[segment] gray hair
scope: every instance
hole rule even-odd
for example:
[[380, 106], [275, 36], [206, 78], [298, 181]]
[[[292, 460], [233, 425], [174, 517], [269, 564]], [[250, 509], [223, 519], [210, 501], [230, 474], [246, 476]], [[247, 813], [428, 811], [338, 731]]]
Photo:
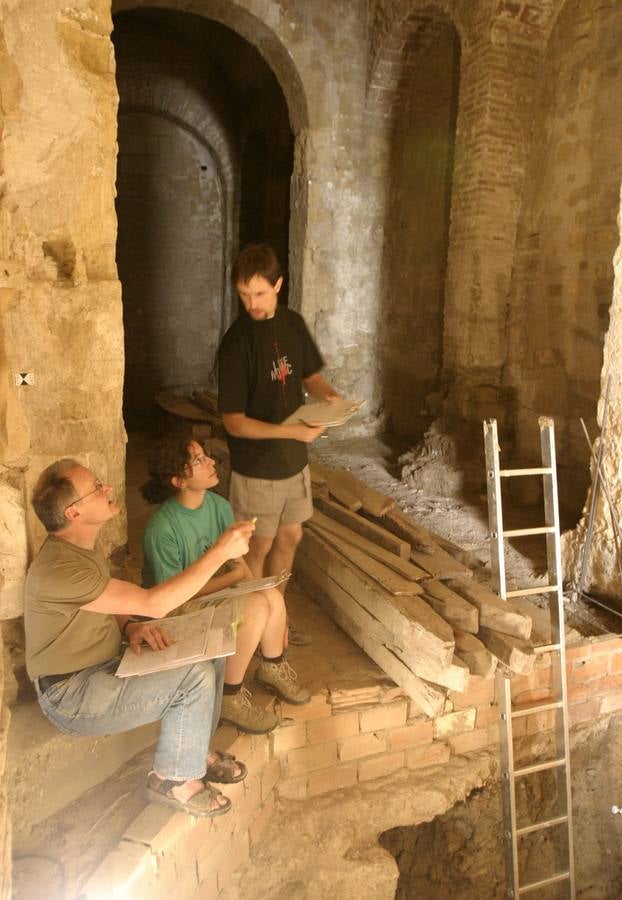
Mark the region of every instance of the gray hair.
[[52, 533], [62, 530], [68, 523], [64, 514], [67, 507], [77, 500], [75, 488], [65, 473], [81, 465], [78, 461], [72, 458], [63, 458], [49, 466], [41, 473], [32, 493], [32, 504], [38, 517], [48, 532]]

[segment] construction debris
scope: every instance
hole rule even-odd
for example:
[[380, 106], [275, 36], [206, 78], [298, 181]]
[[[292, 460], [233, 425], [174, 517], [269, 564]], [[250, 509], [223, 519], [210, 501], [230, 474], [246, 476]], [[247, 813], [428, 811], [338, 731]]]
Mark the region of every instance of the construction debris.
[[[492, 679], [499, 662], [512, 673], [529, 674], [536, 658], [531, 637], [533, 604], [503, 602], [489, 587], [474, 580], [472, 572], [459, 557], [466, 558], [463, 551], [425, 529], [394, 507], [393, 500], [366, 486], [348, 472], [313, 465], [311, 474], [316, 512], [305, 525], [304, 536], [296, 558], [296, 570], [300, 581], [315, 599], [401, 689], [405, 691], [429, 717], [437, 715], [445, 708], [447, 691], [464, 692], [472, 675]], [[363, 696], [354, 698], [354, 702], [364, 702]]]

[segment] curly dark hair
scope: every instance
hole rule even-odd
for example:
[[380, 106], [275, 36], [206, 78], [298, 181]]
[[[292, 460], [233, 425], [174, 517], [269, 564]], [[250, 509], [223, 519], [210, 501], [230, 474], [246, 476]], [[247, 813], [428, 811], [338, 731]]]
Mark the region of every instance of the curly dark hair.
[[141, 494], [150, 504], [158, 504], [176, 493], [176, 489], [170, 480], [174, 477], [183, 477], [190, 462], [189, 446], [192, 441], [198, 443], [207, 454], [208, 450], [201, 439], [185, 435], [179, 434], [162, 438], [152, 449], [148, 458], [148, 471], [151, 478], [140, 487]]

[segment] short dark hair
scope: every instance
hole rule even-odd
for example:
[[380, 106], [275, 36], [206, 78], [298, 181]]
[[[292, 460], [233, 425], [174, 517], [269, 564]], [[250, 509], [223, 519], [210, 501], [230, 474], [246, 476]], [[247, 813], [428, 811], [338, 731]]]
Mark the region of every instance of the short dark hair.
[[72, 458], [63, 458], [48, 466], [41, 474], [32, 492], [32, 503], [38, 517], [48, 532], [53, 533], [61, 530], [69, 524], [65, 516], [65, 511], [67, 507], [77, 500], [77, 493], [72, 483], [66, 474], [70, 470], [81, 465], [78, 461]]
[[241, 283], [246, 284], [255, 276], [262, 276], [274, 286], [283, 273], [278, 257], [272, 246], [266, 243], [246, 245], [240, 252], [233, 266], [232, 273], [234, 284]]
[[170, 480], [174, 477], [184, 477], [187, 467], [191, 460], [189, 446], [191, 442], [196, 442], [207, 452], [203, 442], [198, 438], [186, 435], [178, 434], [163, 438], [154, 445], [148, 457], [148, 471], [151, 478], [140, 487], [141, 494], [150, 504], [158, 504], [176, 493], [176, 489]]

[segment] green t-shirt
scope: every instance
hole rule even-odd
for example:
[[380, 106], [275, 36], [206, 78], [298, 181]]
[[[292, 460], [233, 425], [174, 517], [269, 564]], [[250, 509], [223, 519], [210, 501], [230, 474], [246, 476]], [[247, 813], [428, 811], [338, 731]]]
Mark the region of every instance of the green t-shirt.
[[102, 594], [111, 578], [102, 549], [86, 550], [50, 534], [30, 567], [26, 580], [24, 618], [26, 641], [26, 666], [30, 678], [71, 672], [106, 661], [117, 655], [122, 644], [117, 620], [111, 615], [84, 611], [80, 608]]
[[144, 560], [142, 575], [143, 586], [149, 588], [168, 579], [184, 570], [202, 555], [234, 521], [233, 511], [227, 500], [207, 490], [202, 505], [197, 509], [189, 509], [179, 504], [174, 497], [165, 500], [154, 513], [147, 524], [142, 541]]

